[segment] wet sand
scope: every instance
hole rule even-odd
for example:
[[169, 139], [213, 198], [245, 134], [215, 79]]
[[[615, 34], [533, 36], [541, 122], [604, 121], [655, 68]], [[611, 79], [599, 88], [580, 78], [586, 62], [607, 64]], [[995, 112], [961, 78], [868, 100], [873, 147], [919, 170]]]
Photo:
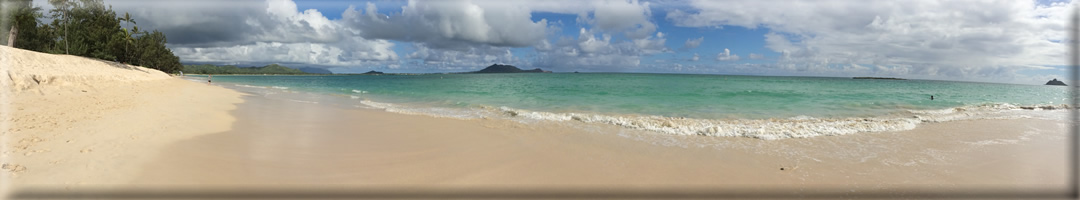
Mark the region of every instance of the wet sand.
[[50, 55], [0, 47], [0, 62], [12, 68], [0, 68], [10, 79], [0, 79], [4, 88], [0, 104], [0, 128], [4, 130], [0, 159], [3, 163], [0, 189], [44, 189], [49, 192], [89, 189], [216, 190], [242, 188], [270, 191], [274, 189], [453, 188], [572, 188], [587, 192], [603, 187], [618, 195], [658, 188], [704, 191], [805, 192], [825, 191], [834, 194], [887, 191], [897, 195], [912, 191], [954, 192], [959, 191], [1058, 193], [1066, 191], [1066, 127], [1063, 120], [1025, 119], [959, 121], [923, 124], [914, 130], [775, 140], [724, 137], [676, 136], [610, 126], [563, 122], [517, 122], [498, 119], [463, 120], [399, 114], [347, 106], [315, 104], [250, 95], [208, 84], [179, 79], [151, 70], [70, 56]]
[[814, 189], [851, 191], [931, 189], [936, 191], [1001, 190], [1042, 191], [1046, 192], [1065, 191], [1066, 125], [1061, 121], [1036, 119], [978, 120], [926, 124], [909, 131], [777, 140], [691, 136], [674, 136], [609, 126], [547, 123], [522, 123], [493, 119], [465, 120], [398, 114], [362, 108], [347, 108], [246, 95], [244, 103], [230, 113], [238, 119], [229, 131], [204, 135], [170, 145], [153, 161], [144, 166], [140, 176], [132, 182], [145, 186], [193, 187], [197, 188], [241, 186], [248, 188], [298, 187], [302, 188], [343, 187], [502, 187], [701, 188]]

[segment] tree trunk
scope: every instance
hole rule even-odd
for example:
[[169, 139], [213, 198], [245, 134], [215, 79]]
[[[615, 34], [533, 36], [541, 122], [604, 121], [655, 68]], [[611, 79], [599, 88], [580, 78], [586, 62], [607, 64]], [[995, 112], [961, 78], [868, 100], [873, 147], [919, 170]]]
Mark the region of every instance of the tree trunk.
[[8, 46], [11, 47], [15, 47], [17, 37], [18, 33], [17, 34], [18, 30], [17, 25], [18, 27], [17, 21], [13, 20], [13, 23], [9, 34], [8, 41]]
[[64, 21], [64, 32], [65, 54], [69, 54], [70, 55], [69, 51], [69, 47], [68, 42], [70, 39], [68, 36], [68, 26], [69, 20], [67, 19], [68, 17], [68, 12], [65, 8]]

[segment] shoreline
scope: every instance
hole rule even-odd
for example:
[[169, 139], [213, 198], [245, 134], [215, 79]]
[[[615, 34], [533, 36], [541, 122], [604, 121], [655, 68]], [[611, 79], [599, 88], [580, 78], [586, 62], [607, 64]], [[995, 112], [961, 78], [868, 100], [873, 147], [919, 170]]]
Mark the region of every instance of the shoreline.
[[228, 130], [236, 119], [227, 113], [242, 101], [238, 92], [214, 86], [208, 86], [177, 79], [166, 79], [75, 90], [69, 93], [17, 94], [13, 104], [17, 109], [13, 114], [14, 127], [6, 145], [11, 147], [3, 152], [7, 164], [21, 166], [20, 170], [5, 170], [5, 174], [11, 174], [15, 184], [57, 184], [70, 185], [93, 184], [122, 184], [133, 178], [132, 171], [138, 171], [138, 165], [157, 155], [160, 148], [169, 144], [193, 137]]
[[[898, 185], [918, 185], [957, 190], [967, 187], [1060, 189], [1065, 190], [1065, 121], [1037, 119], [982, 119], [927, 123], [909, 130], [774, 140], [733, 137], [706, 137], [694, 135], [668, 135], [605, 124], [594, 125], [575, 122], [549, 121], [524, 122], [494, 118], [455, 119], [393, 113], [381, 110], [271, 98], [189, 80], [108, 65], [71, 56], [40, 55], [10, 50], [16, 61], [45, 63], [44, 59], [77, 64], [82, 68], [65, 67], [61, 64], [34, 65], [41, 68], [15, 68], [7, 73], [18, 78], [15, 83], [1, 82], [12, 97], [10, 125], [4, 135], [3, 163], [18, 167], [3, 171], [3, 180], [14, 188], [82, 189], [139, 187], [220, 189], [267, 186], [332, 186], [341, 188], [416, 185], [423, 187], [477, 187], [508, 184], [519, 188], [576, 185], [592, 187], [680, 187], [795, 186], [816, 191], [823, 185], [858, 189], [854, 193], [870, 190], [896, 190]], [[115, 70], [121, 71], [94, 74], [96, 70]]]
[[[344, 187], [376, 187], [400, 185], [417, 185], [425, 187], [503, 185], [548, 187], [569, 184], [597, 187], [633, 186], [642, 187], [683, 185], [730, 187], [733, 183], [755, 185], [840, 185], [844, 187], [891, 188], [895, 186], [931, 184], [946, 188], [987, 187], [1064, 187], [1065, 144], [1055, 142], [1064, 137], [1064, 122], [1037, 119], [975, 120], [935, 123], [906, 131], [777, 140], [741, 138], [662, 135], [612, 126], [591, 128], [544, 122], [530, 124], [496, 119], [464, 120], [400, 114], [361, 108], [345, 109], [327, 105], [285, 101], [258, 96], [245, 96], [245, 102], [232, 112], [238, 120], [230, 131], [201, 136], [171, 145], [158, 159], [147, 165], [135, 184], [183, 187], [198, 183], [215, 183], [230, 187], [329, 185]], [[278, 118], [285, 113], [304, 113], [287, 119]]]
[[91, 184], [123, 184], [133, 179], [141, 164], [151, 160], [166, 145], [200, 135], [228, 130], [235, 118], [227, 113], [241, 102], [241, 93], [228, 89], [186, 81], [152, 69], [68, 55], [55, 55], [5, 47], [0, 47], [0, 61], [6, 66], [0, 74], [6, 77], [0, 80], [5, 100], [3, 141], [0, 156], [2, 192], [7, 192], [11, 189], [37, 185], [49, 185], [60, 188]]
[[601, 125], [615, 125], [630, 129], [645, 130], [672, 135], [695, 135], [715, 137], [739, 137], [772, 140], [873, 133], [910, 130], [928, 123], [937, 123], [953, 121], [988, 119], [1022, 119], [1027, 118], [1063, 120], [1063, 112], [1070, 106], [1048, 104], [1016, 105], [1005, 103], [990, 103], [941, 108], [917, 109], [913, 108], [899, 109], [890, 113], [861, 116], [808, 116], [804, 115], [781, 117], [755, 118], [723, 118], [719, 119], [638, 114], [602, 113], [586, 111], [544, 111], [520, 109], [506, 106], [476, 105], [454, 107], [435, 103], [395, 103], [394, 97], [376, 96], [368, 96], [366, 91], [353, 89], [351, 94], [344, 90], [337, 92], [313, 91], [274, 85], [249, 85], [245, 83], [221, 83], [224, 87], [257, 95], [272, 96], [277, 99], [315, 103], [326, 103], [348, 108], [360, 107], [378, 109], [397, 114], [419, 115], [440, 118], [469, 119], [482, 119], [495, 118], [528, 123], [538, 121], [544, 121]]

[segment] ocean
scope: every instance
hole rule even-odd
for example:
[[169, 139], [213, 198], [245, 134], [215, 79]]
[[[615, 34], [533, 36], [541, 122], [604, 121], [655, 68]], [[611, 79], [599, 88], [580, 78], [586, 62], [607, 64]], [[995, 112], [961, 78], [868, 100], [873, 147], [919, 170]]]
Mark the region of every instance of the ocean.
[[[919, 80], [896, 80], [819, 77], [786, 77], [671, 74], [600, 73], [531, 73], [527, 74], [453, 74], [383, 75], [268, 76], [213, 76], [213, 83], [259, 95], [313, 103], [330, 103], [380, 109], [391, 112], [466, 119], [500, 118], [524, 122], [535, 121], [617, 125], [625, 128], [645, 130], [668, 134], [743, 137], [766, 139], [799, 138], [872, 132], [910, 130], [921, 124], [970, 119], [994, 119], [1054, 117], [1064, 113], [1045, 110], [1060, 110], [1067, 101], [1067, 87], [1054, 86]], [[191, 76], [197, 80], [206, 76]]]

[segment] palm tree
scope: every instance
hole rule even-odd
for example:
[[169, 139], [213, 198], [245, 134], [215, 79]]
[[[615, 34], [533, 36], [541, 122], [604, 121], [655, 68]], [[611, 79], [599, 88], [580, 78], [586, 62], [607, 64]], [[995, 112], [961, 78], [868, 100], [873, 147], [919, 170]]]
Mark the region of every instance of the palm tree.
[[[129, 63], [131, 62], [130, 55], [129, 50], [128, 52], [129, 47], [133, 44], [134, 40], [133, 35], [138, 32], [137, 26], [133, 27], [133, 31], [132, 32], [128, 32], [127, 28], [122, 28], [125, 34], [127, 43], [125, 46], [125, 53], [124, 57], [125, 61]], [[132, 24], [136, 24], [136, 23], [131, 17], [129, 13], [125, 12], [124, 16], [118, 20]]]
[[69, 6], [71, 6], [71, 2], [68, 0], [49, 0], [49, 3], [55, 6], [60, 11], [54, 14], [54, 18], [58, 15], [64, 19], [62, 23], [64, 26], [64, 35], [63, 39], [65, 44], [65, 54], [69, 54], [68, 50], [69, 50], [68, 40], [70, 39], [68, 36], [68, 24], [69, 20], [68, 17], [69, 10]]

